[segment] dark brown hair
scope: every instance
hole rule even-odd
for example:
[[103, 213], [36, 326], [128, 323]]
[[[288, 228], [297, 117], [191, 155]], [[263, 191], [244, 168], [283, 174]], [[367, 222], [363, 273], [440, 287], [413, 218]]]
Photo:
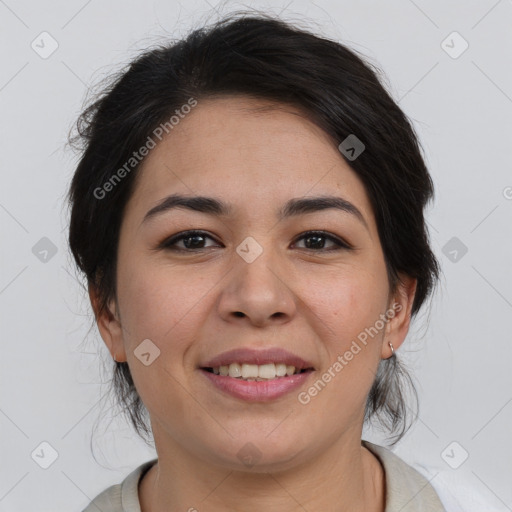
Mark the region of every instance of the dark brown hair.
[[[89, 286], [97, 289], [100, 310], [106, 308], [109, 300], [116, 297], [116, 267], [119, 232], [125, 206], [134, 189], [138, 165], [113, 187], [106, 199], [98, 198], [95, 191], [110, 179], [148, 139], [155, 129], [191, 98], [200, 102], [202, 98], [240, 94], [298, 107], [338, 144], [354, 133], [366, 148], [356, 159], [347, 162], [363, 182], [372, 206], [385, 258], [391, 291], [396, 290], [400, 272], [417, 279], [417, 289], [412, 308], [413, 317], [431, 293], [439, 276], [439, 265], [430, 247], [423, 210], [433, 195], [433, 184], [421, 154], [418, 140], [411, 123], [379, 81], [379, 70], [346, 46], [268, 16], [236, 14], [192, 32], [182, 40], [145, 51], [116, 76], [79, 118], [77, 141], [82, 143], [82, 154], [69, 189], [70, 218], [69, 245], [78, 266], [85, 276]], [[376, 416], [398, 440], [408, 428], [409, 409], [404, 396], [407, 384], [416, 393], [411, 381], [396, 357], [380, 361], [376, 378], [367, 400], [365, 419]], [[116, 363], [112, 383], [118, 400], [140, 436], [150, 432], [145, 408], [135, 388], [128, 363]]]

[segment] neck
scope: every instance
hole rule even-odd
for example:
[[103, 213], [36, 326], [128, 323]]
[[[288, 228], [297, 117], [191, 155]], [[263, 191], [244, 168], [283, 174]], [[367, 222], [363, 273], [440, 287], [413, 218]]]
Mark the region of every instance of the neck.
[[242, 509], [246, 512], [258, 512], [263, 509], [278, 510], [282, 512], [302, 512], [306, 510], [335, 510], [339, 512], [385, 512], [385, 477], [383, 469], [377, 458], [361, 444], [359, 435], [341, 439], [315, 458], [286, 470], [260, 473], [234, 470], [208, 464], [181, 450], [180, 445], [162, 446], [154, 435], [159, 457], [157, 463], [146, 473], [139, 486], [141, 512], [201, 511], [218, 512], [236, 511]]

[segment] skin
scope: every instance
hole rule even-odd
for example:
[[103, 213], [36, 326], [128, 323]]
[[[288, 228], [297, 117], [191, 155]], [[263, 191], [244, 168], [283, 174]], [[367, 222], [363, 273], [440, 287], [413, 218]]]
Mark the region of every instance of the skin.
[[[271, 105], [264, 101], [241, 96], [202, 100], [146, 157], [134, 191], [124, 212], [119, 241], [116, 300], [112, 300], [107, 311], [98, 313], [95, 290], [89, 291], [101, 335], [116, 361], [127, 361], [139, 393], [150, 414], [158, 461], [140, 482], [139, 490], [142, 512], [184, 511], [194, 507], [201, 512], [238, 511], [278, 510], [285, 512], [311, 510], [383, 512], [385, 500], [385, 476], [378, 459], [360, 444], [365, 405], [380, 359], [391, 357], [390, 341], [397, 350], [408, 333], [416, 281], [408, 276], [392, 295], [374, 216], [364, 185], [340, 154], [334, 141], [292, 107]], [[313, 363], [315, 371], [302, 388], [271, 402], [248, 403], [220, 392], [198, 371], [198, 365], [224, 351], [240, 347], [282, 347]], [[395, 303], [400, 309], [354, 358], [305, 406], [297, 400], [298, 391], [306, 390], [343, 354], [362, 331], [374, 324]], [[171, 193], [212, 196], [231, 204], [234, 214], [220, 218], [184, 209], [173, 209], [142, 223], [146, 212]], [[324, 194], [336, 195], [349, 201], [360, 210], [368, 227], [348, 212], [329, 209], [277, 220], [277, 210], [289, 199]], [[210, 238], [198, 239], [207, 248], [186, 250], [183, 241], [177, 243], [183, 252], [158, 247], [163, 240], [188, 229], [204, 230]], [[309, 250], [300, 235], [309, 230], [323, 230], [348, 242], [353, 249], [339, 248], [327, 238]], [[249, 264], [235, 252], [238, 245], [250, 235], [264, 250], [256, 260]], [[150, 366], [143, 365], [133, 352], [144, 339], [149, 339], [162, 351]], [[259, 450], [260, 461], [249, 469], [236, 454], [249, 441]]]

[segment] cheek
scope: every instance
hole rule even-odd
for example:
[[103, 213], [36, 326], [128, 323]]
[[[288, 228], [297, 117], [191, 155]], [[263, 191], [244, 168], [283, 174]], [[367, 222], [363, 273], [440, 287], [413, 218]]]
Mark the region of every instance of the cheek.
[[326, 273], [321, 276], [316, 274], [302, 280], [303, 297], [309, 308], [317, 319], [323, 324], [326, 337], [333, 340], [332, 347], [337, 350], [341, 350], [367, 328], [373, 326], [385, 310], [387, 301], [388, 287], [386, 276], [381, 273], [375, 272], [360, 266], [348, 265], [330, 273]]
[[[151, 264], [134, 266], [128, 259], [119, 270], [119, 283], [118, 292], [122, 318], [124, 342], [131, 374], [138, 392], [147, 409], [152, 412], [172, 410], [176, 417], [187, 418], [191, 413], [189, 404], [183, 395], [182, 383], [186, 381], [184, 361], [187, 352], [197, 338], [198, 328], [202, 323], [198, 317], [204, 314], [208, 293], [213, 285], [204, 278], [194, 276], [194, 272], [183, 272], [168, 266]], [[147, 367], [136, 357], [136, 349], [146, 339], [151, 340], [161, 352]]]
[[198, 323], [196, 318], [212, 286], [211, 282], [193, 272], [184, 272], [170, 266], [154, 265], [138, 266], [126, 264], [119, 272], [119, 299], [125, 334], [125, 341], [132, 350], [144, 339], [149, 338], [162, 350], [177, 352], [194, 336], [193, 329]]
[[380, 319], [380, 315], [385, 312], [387, 300], [388, 286], [386, 275], [375, 271], [372, 267], [368, 268], [354, 265], [338, 269], [330, 276], [319, 279], [318, 275], [313, 276], [303, 288], [310, 309], [317, 324], [317, 333], [322, 337], [323, 363], [317, 377], [321, 382], [314, 381], [311, 387], [305, 390], [304, 400], [311, 400], [311, 411], [320, 414], [327, 408], [331, 408], [333, 421], [343, 423], [354, 420], [364, 407], [367, 394], [373, 382], [375, 373], [381, 356], [381, 343], [385, 325]]

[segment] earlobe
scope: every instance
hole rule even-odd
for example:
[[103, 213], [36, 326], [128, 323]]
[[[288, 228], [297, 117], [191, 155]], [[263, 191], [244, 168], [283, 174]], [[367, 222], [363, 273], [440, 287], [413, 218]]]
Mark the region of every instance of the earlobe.
[[395, 352], [403, 343], [408, 333], [411, 319], [411, 313], [417, 286], [417, 279], [400, 273], [396, 293], [392, 296], [387, 313], [388, 320], [382, 346], [382, 359], [387, 359], [393, 356]]
[[117, 362], [126, 362], [126, 356], [122, 334], [122, 329], [117, 309], [115, 300], [113, 299], [108, 303], [107, 307], [101, 310], [96, 289], [92, 284], [89, 284], [88, 290], [91, 303], [94, 313], [99, 332], [102, 338], [113, 358]]

